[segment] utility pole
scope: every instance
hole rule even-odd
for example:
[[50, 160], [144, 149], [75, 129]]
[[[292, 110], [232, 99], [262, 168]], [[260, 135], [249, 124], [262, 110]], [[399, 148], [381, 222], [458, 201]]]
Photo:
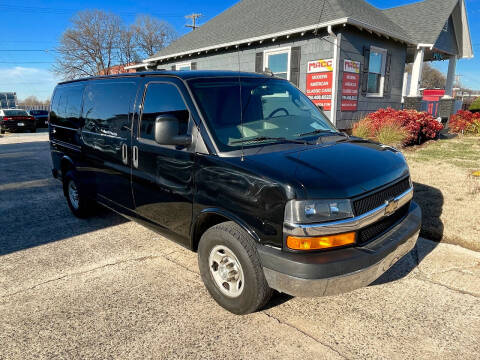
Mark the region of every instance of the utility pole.
[[187, 19], [192, 19], [192, 24], [187, 24], [184, 26], [191, 28], [193, 29], [191, 30], [195, 30], [198, 28], [197, 23], [197, 19], [203, 16], [203, 14], [199, 13], [193, 13], [184, 17]]

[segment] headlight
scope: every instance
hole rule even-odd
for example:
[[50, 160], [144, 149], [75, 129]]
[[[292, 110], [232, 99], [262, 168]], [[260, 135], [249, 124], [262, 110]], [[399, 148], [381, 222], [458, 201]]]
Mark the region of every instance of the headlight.
[[353, 217], [352, 205], [350, 200], [341, 199], [343, 200], [301, 200], [303, 201], [292, 200], [287, 203], [285, 211], [285, 221], [291, 223], [307, 224], [312, 223], [316, 223], [339, 220]]

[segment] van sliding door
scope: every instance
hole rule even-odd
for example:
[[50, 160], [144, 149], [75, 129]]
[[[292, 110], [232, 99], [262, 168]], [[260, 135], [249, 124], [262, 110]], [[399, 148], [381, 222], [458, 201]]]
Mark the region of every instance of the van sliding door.
[[131, 142], [131, 127], [134, 106], [137, 89], [137, 79], [106, 79], [104, 80], [91, 80], [84, 94], [83, 116], [84, 124], [82, 131], [82, 136], [84, 144], [84, 152], [89, 159], [96, 176], [96, 189], [99, 200], [106, 202], [114, 207], [118, 205], [124, 208], [134, 210], [133, 199], [131, 188], [131, 158], [130, 154]]

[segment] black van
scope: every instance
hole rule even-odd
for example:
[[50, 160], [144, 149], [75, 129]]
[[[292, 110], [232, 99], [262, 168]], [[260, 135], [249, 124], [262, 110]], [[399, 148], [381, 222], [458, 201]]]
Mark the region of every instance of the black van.
[[408, 167], [402, 154], [394, 148], [349, 136], [338, 131], [304, 94], [286, 80], [259, 74], [191, 71], [186, 72], [160, 71], [93, 78], [61, 83], [55, 88], [49, 118], [49, 130], [54, 176], [62, 181], [67, 202], [74, 215], [81, 217], [92, 215], [92, 204], [99, 203], [124, 215], [197, 252], [201, 276], [212, 297], [223, 307], [237, 314], [250, 313], [266, 304], [274, 289], [295, 296], [320, 296], [338, 294], [370, 284], [413, 248], [419, 235], [421, 211], [412, 200], [413, 190]]

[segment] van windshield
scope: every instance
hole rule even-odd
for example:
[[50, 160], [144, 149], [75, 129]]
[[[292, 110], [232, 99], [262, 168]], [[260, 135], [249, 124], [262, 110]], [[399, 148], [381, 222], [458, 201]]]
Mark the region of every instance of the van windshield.
[[202, 112], [208, 127], [220, 151], [231, 151], [243, 147], [265, 145], [265, 143], [273, 143], [275, 139], [298, 140], [307, 134], [318, 132], [336, 132], [336, 130], [321, 111], [299, 90], [287, 81], [273, 78], [240, 78], [230, 77], [226, 78], [215, 78], [193, 79], [188, 81], [196, 101]]

